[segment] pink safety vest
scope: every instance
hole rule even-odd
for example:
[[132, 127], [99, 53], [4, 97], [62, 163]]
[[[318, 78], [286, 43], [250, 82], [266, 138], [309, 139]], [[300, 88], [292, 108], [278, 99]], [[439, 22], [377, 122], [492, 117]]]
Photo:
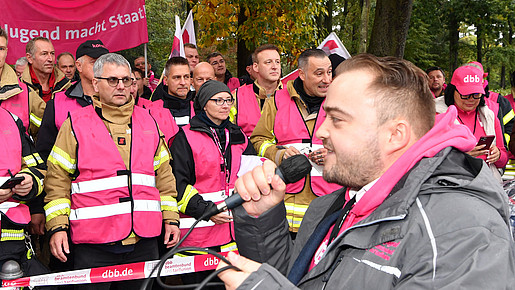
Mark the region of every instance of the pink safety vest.
[[95, 112], [93, 106], [87, 106], [82, 109], [71, 112], [72, 128], [78, 144], [77, 163], [78, 177], [72, 182], [71, 193], [71, 207], [70, 220], [71, 238], [74, 243], [90, 243], [97, 244], [114, 242], [126, 239], [133, 230], [137, 236], [149, 238], [158, 236], [161, 232], [162, 218], [159, 192], [155, 184], [154, 157], [159, 145], [159, 136], [157, 126], [147, 110], [135, 106], [132, 117], [132, 143], [126, 146], [131, 146], [130, 171], [126, 168], [123, 160], [105, 125]]
[[247, 136], [251, 136], [254, 129], [261, 116], [261, 110], [257, 101], [256, 98], [253, 87], [253, 84], [249, 84], [241, 87], [236, 90], [237, 103], [237, 107], [236, 124], [241, 127], [243, 131]]
[[[225, 173], [219, 169], [224, 163], [220, 152], [216, 144], [211, 137], [204, 132], [192, 131], [189, 124], [183, 128], [192, 151], [195, 168], [196, 183], [193, 185], [200, 195], [207, 201], [211, 201], [217, 204], [221, 202], [231, 195], [240, 165], [241, 161], [241, 157], [246, 148], [248, 143], [248, 139], [242, 144], [229, 144], [226, 150], [231, 150], [231, 170], [228, 184], [226, 181]], [[233, 228], [232, 222], [219, 225], [215, 224], [211, 221], [206, 222], [202, 220], [183, 243], [181, 247], [193, 246], [198, 247], [208, 247], [224, 245], [231, 242], [231, 228]], [[181, 235], [183, 235], [188, 231], [190, 223], [195, 220], [191, 217], [181, 213]]]
[[[325, 119], [326, 114], [321, 105], [313, 132], [313, 137], [311, 137], [301, 114], [295, 102], [290, 96], [286, 88], [276, 91], [275, 100], [277, 111], [274, 124], [274, 133], [277, 140], [277, 145], [301, 147], [306, 146], [311, 147], [313, 151], [323, 147], [322, 141], [315, 136], [316, 132]], [[313, 193], [318, 196], [322, 196], [330, 193], [342, 187], [340, 185], [324, 182], [321, 172], [313, 168], [310, 174], [311, 180], [311, 188]], [[296, 194], [303, 191], [305, 182], [305, 177], [299, 181], [286, 186], [286, 193]]]
[[147, 103], [146, 102], [142, 103], [150, 112], [150, 113], [157, 123], [162, 133], [163, 133], [168, 144], [170, 144], [172, 139], [176, 135], [179, 130], [179, 126], [178, 126], [169, 109], [163, 107], [163, 100], [158, 100], [158, 101]]
[[55, 94], [54, 98], [54, 102], [55, 124], [58, 131], [62, 125], [67, 118], [69, 113], [81, 108], [83, 107], [78, 103], [76, 99], [66, 96], [65, 92], [62, 91]]
[[[9, 169], [13, 175], [17, 174], [21, 169], [22, 148], [19, 130], [12, 115], [4, 109], [0, 109], [0, 122], [2, 130], [2, 134], [0, 134], [0, 145], [2, 149], [0, 152], [0, 185], [10, 178], [8, 171]], [[0, 208], [1, 218], [5, 218], [5, 217], [15, 224], [26, 225], [31, 221], [29, 207], [12, 198], [9, 199], [0, 203]]]
[[231, 92], [240, 87], [240, 83], [238, 78], [234, 77], [233, 77], [228, 80], [227, 85], [229, 88]]
[[26, 130], [28, 131], [30, 123], [30, 110], [28, 96], [28, 88], [26, 84], [22, 82], [19, 82], [19, 85], [23, 91], [5, 100], [0, 103], [0, 107], [1, 107], [12, 113], [21, 119]]

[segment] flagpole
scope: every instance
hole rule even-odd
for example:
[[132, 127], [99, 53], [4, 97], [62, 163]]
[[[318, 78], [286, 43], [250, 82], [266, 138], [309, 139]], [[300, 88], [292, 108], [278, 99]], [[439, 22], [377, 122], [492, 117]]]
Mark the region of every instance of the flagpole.
[[148, 77], [148, 72], [147, 57], [147, 43], [144, 43], [144, 52], [145, 68], [145, 77]]

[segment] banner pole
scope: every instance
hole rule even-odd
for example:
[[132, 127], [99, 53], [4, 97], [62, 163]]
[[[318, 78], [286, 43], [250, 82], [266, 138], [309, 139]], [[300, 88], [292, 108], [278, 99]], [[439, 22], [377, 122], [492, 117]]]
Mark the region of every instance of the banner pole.
[[145, 77], [148, 77], [148, 72], [147, 57], [147, 43], [144, 43], [144, 52], [145, 68]]

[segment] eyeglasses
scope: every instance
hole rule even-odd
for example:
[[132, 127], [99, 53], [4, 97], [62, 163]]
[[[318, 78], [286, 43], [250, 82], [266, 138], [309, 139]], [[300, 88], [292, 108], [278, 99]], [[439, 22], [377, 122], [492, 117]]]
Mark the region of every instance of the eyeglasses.
[[103, 77], [97, 77], [95, 78], [100, 79], [107, 80], [108, 85], [112, 87], [116, 87], [119, 83], [119, 81], [123, 81], [122, 82], [125, 87], [127, 87], [131, 86], [133, 81], [131, 78], [127, 77], [122, 78], [110, 77], [107, 78]]
[[234, 103], [234, 98], [229, 98], [231, 99], [210, 99], [208, 100], [213, 101], [217, 104], [215, 105], [221, 106], [225, 104], [223, 103], [228, 103], [226, 104], [231, 105]]
[[462, 95], [459, 93], [460, 94], [460, 98], [464, 100], [467, 100], [471, 98], [476, 99], [480, 99], [482, 95], [481, 93], [477, 93], [466, 95]]

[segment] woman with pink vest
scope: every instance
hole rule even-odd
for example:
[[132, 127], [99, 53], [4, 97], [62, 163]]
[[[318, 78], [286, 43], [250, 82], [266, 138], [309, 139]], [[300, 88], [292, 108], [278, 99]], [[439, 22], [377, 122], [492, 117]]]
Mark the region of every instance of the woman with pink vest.
[[[185, 234], [193, 223], [197, 219], [205, 212], [231, 195], [242, 163], [246, 162], [242, 155], [255, 155], [255, 151], [240, 127], [231, 123], [228, 118], [230, 109], [234, 99], [226, 85], [218, 81], [210, 80], [201, 85], [194, 104], [199, 113], [193, 117], [188, 125], [183, 126], [170, 145], [172, 156], [172, 166], [175, 177], [178, 194], [177, 198], [179, 210], [181, 214], [180, 225], [181, 235]], [[232, 218], [229, 212], [223, 212], [199, 223], [186, 240], [182, 243], [180, 247], [207, 247], [219, 252], [225, 252], [237, 248], [234, 242]], [[184, 276], [183, 282], [187, 284], [201, 281], [205, 273]], [[260, 159], [255, 156], [247, 156], [251, 159]]]

